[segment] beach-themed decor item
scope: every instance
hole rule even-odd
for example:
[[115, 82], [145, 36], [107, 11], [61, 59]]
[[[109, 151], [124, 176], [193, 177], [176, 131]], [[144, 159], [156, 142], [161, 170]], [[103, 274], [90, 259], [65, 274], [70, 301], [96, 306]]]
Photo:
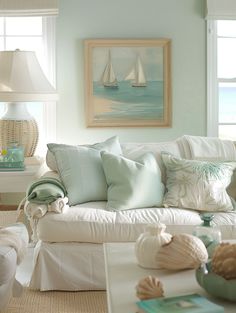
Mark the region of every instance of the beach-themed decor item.
[[159, 268], [171, 270], [193, 269], [197, 269], [202, 263], [206, 263], [208, 259], [208, 254], [205, 246], [201, 240], [195, 236], [188, 234], [179, 234], [173, 236], [171, 241], [166, 245], [162, 246], [159, 250], [157, 254], [157, 264]]
[[140, 235], [136, 241], [135, 246], [135, 252], [137, 260], [139, 265], [145, 268], [158, 268], [157, 259], [157, 254], [160, 249], [162, 246], [167, 244], [171, 241], [172, 237], [172, 235], [168, 233], [165, 232], [166, 226], [165, 224], [159, 223], [157, 224], [153, 224], [149, 225], [146, 227], [146, 231]]
[[226, 243], [221, 243], [215, 250], [212, 257], [212, 264], [211, 262], [212, 268], [212, 272], [221, 276], [225, 278], [226, 279], [236, 279], [236, 244], [233, 244], [225, 242]]
[[122, 40], [103, 39], [89, 39], [85, 41], [85, 81], [86, 109], [87, 127], [122, 126], [153, 126], [162, 127], [171, 126], [171, 90], [170, 47], [170, 39], [150, 39], [142, 40], [136, 39], [130, 40], [126, 39]]
[[12, 143], [5, 147], [0, 147], [0, 171], [22, 171], [25, 169], [24, 160], [24, 148], [16, 143]]
[[[208, 263], [204, 264], [197, 269], [195, 274], [197, 282], [202, 288], [206, 290], [206, 292], [215, 297], [231, 301], [236, 301], [236, 279], [226, 279], [222, 276], [219, 275], [215, 273], [214, 272], [212, 268], [212, 260], [209, 260]], [[224, 250], [219, 249], [222, 251]], [[228, 277], [228, 272], [227, 275]]]
[[207, 249], [209, 257], [211, 258], [215, 248], [220, 244], [221, 240], [221, 232], [219, 228], [215, 226], [211, 223], [214, 217], [214, 215], [210, 213], [204, 213], [200, 215], [200, 216], [203, 221], [203, 224], [195, 227], [193, 234], [194, 235], [201, 239], [205, 245]]
[[137, 297], [141, 300], [145, 300], [147, 299], [163, 297], [164, 295], [164, 291], [162, 282], [160, 281], [158, 277], [153, 276], [149, 275], [149, 276], [142, 278], [138, 283], [136, 287], [136, 293]]

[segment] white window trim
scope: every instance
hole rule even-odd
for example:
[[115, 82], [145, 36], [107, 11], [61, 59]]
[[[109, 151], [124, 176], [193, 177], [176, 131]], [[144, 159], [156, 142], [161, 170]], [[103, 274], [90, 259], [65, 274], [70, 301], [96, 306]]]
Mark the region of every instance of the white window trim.
[[[45, 57], [48, 63], [46, 67], [47, 69], [47, 76], [52, 85], [56, 87], [56, 37], [55, 39], [56, 33], [56, 17], [43, 17], [43, 43], [45, 47], [45, 53], [47, 54]], [[45, 102], [44, 105], [45, 132], [45, 137], [44, 139], [48, 142], [52, 142], [56, 141], [56, 102]]]
[[217, 67], [217, 21], [213, 20], [208, 20], [207, 23], [207, 136], [214, 137], [218, 137], [218, 123], [219, 119], [218, 112], [219, 103], [218, 96], [218, 90]]

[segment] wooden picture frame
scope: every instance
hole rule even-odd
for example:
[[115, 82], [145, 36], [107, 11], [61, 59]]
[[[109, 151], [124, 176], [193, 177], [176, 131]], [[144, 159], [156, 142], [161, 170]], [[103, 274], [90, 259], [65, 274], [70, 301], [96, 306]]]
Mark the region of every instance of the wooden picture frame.
[[170, 59], [171, 49], [171, 43], [170, 39], [154, 39], [134, 40], [89, 39], [84, 41], [85, 53], [85, 99], [87, 127], [137, 127], [141, 126], [160, 127], [167, 127], [171, 126], [171, 63]]

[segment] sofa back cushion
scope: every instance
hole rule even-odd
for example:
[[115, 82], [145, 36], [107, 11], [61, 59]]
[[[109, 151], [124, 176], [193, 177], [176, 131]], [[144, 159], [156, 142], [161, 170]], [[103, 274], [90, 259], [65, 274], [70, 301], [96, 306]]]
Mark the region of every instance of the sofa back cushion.
[[162, 181], [165, 185], [166, 181], [166, 171], [161, 155], [162, 152], [168, 152], [178, 157], [184, 157], [179, 147], [179, 145], [177, 141], [167, 141], [169, 142], [143, 143], [122, 143], [121, 146], [123, 152], [123, 156], [129, 159], [135, 160], [147, 152], [151, 152], [154, 155], [161, 172]]

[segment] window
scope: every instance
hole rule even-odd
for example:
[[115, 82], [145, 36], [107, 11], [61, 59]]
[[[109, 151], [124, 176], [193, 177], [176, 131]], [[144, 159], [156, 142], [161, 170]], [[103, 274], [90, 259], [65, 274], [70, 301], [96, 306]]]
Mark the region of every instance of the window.
[[[33, 17], [0, 17], [0, 50], [13, 50], [17, 49], [35, 51], [41, 66], [50, 82], [54, 85], [55, 77], [54, 58], [55, 50], [55, 34], [54, 36], [55, 28], [55, 17], [47, 17], [35, 16]], [[39, 129], [39, 143], [35, 154], [44, 154], [46, 150], [46, 142], [55, 140], [55, 122], [56, 116], [55, 107], [55, 103], [45, 103], [35, 102], [33, 103], [28, 103], [27, 107], [29, 112], [37, 121]], [[1, 103], [0, 106], [0, 116], [5, 112], [5, 105]]]
[[214, 21], [208, 21], [208, 136], [217, 136], [224, 139], [236, 140], [236, 56], [236, 20], [218, 20]]

